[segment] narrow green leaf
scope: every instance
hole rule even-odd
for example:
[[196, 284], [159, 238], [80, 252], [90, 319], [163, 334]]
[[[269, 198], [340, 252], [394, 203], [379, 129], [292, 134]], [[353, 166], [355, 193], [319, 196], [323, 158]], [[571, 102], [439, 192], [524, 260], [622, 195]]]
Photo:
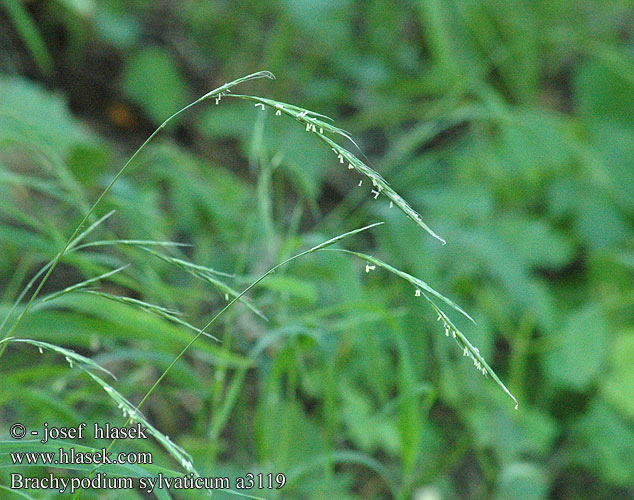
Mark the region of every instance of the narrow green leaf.
[[38, 347], [41, 354], [44, 349], [63, 355], [71, 368], [76, 364], [85, 371], [84, 367], [89, 367], [107, 374], [116, 380], [116, 377], [108, 370], [104, 368], [89, 358], [83, 356], [71, 350], [49, 343], [30, 339], [9, 337], [0, 341], [0, 344], [17, 343], [24, 343]]
[[[165, 255], [150, 249], [141, 246], [141, 248], [156, 257], [166, 262], [179, 268], [201, 280], [205, 281], [213, 286], [221, 292], [228, 301], [228, 297], [236, 297], [240, 293], [216, 277], [216, 275], [229, 276], [228, 274], [217, 271], [213, 269], [191, 263], [184, 260]], [[241, 298], [240, 300], [244, 305], [261, 318], [268, 321], [265, 315], [261, 312], [247, 300]]]
[[373, 191], [377, 197], [381, 194], [385, 196], [413, 221], [432, 236], [445, 245], [446, 241], [435, 233], [432, 229], [423, 222], [420, 214], [413, 209], [406, 200], [401, 197], [387, 182], [381, 175], [346, 149], [325, 135], [326, 132], [342, 136], [349, 140], [358, 148], [355, 142], [347, 132], [323, 120], [329, 118], [312, 111], [282, 102], [256, 96], [236, 94], [229, 94], [229, 96], [254, 102], [263, 109], [267, 107], [275, 110], [276, 114], [287, 114], [306, 126], [306, 132], [313, 133], [330, 147], [338, 157], [340, 163], [358, 171], [372, 182]]
[[386, 270], [406, 280], [416, 287], [417, 290], [423, 289], [424, 290], [441, 300], [476, 324], [475, 320], [465, 311], [451, 300], [438, 292], [431, 287], [425, 282], [382, 261], [374, 257], [362, 253], [341, 249], [332, 249], [329, 251], [338, 251], [354, 255]]

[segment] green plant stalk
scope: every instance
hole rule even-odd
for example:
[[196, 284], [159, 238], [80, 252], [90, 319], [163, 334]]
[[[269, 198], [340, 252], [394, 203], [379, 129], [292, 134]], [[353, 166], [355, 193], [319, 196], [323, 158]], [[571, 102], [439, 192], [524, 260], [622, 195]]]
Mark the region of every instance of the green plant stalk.
[[284, 114], [295, 119], [307, 127], [305, 131], [314, 133], [320, 140], [330, 147], [337, 156], [341, 164], [348, 163], [348, 168], [353, 169], [370, 180], [378, 193], [384, 195], [408, 217], [432, 236], [438, 240], [444, 245], [447, 242], [424, 223], [419, 213], [410, 206], [408, 202], [399, 195], [387, 182], [381, 175], [346, 149], [325, 135], [325, 132], [343, 137], [349, 141], [359, 149], [357, 144], [348, 132], [331, 124], [330, 119], [324, 115], [291, 104], [251, 95], [229, 94], [230, 97], [255, 102], [255, 106], [264, 109], [269, 106], [278, 116]]
[[32, 56], [39, 70], [46, 76], [50, 76], [53, 71], [53, 60], [34, 22], [29, 15], [25, 8], [19, 0], [1, 0], [4, 6], [7, 14]]
[[[341, 234], [307, 250], [286, 259], [273, 267], [254, 281], [238, 295], [225, 305], [190, 341], [181, 351], [159, 377], [146, 393], [135, 409], [139, 410], [158, 386], [171, 370], [201, 336], [205, 334], [206, 330], [221, 316], [246, 294], [263, 280], [280, 268], [299, 258], [327, 247], [347, 237], [383, 224], [383, 222], [379, 222], [364, 227]], [[79, 489], [72, 498], [74, 500], [78, 499], [83, 490]], [[110, 444], [106, 451], [110, 451], [118, 440], [114, 439]], [[128, 426], [132, 420], [130, 416], [125, 423], [124, 427]], [[92, 478], [97, 469], [96, 468], [91, 471], [88, 477]]]
[[[225, 91], [236, 85], [248, 80], [263, 77], [274, 79], [274, 75], [266, 71], [254, 73], [233, 81], [207, 93], [191, 103], [177, 111], [164, 121], [143, 143], [133, 154], [119, 171], [93, 204], [83, 218], [60, 252], [55, 256], [43, 277], [16, 321], [2, 339], [12, 336], [12, 335], [30, 309], [42, 288], [53, 271], [73, 241], [78, 235], [82, 228], [93, 214], [103, 199], [137, 156], [158, 133], [172, 120], [190, 108], [203, 101], [223, 95]], [[0, 347], [0, 356], [1, 358], [6, 348], [6, 343]]]
[[[228, 369], [224, 365], [218, 368], [217, 378], [220, 382], [212, 385], [208, 398], [211, 410], [210, 417], [210, 422], [208, 426], [208, 434], [210, 438], [215, 440], [222, 430], [228, 419], [231, 411], [239, 396], [238, 390], [247, 373], [247, 369], [241, 369], [231, 382], [228, 395], [222, 402], [222, 392], [224, 381], [226, 380]], [[249, 238], [253, 236], [259, 215], [258, 204], [258, 199], [255, 197], [249, 220], [245, 223], [242, 238], [244, 245], [244, 250], [238, 254], [236, 264], [233, 270], [235, 274], [244, 274], [246, 267], [246, 258]], [[228, 353], [230, 351], [233, 339], [232, 329], [227, 326], [231, 323], [232, 314], [227, 319], [222, 339], [221, 349]], [[215, 457], [218, 450], [214, 450]]]

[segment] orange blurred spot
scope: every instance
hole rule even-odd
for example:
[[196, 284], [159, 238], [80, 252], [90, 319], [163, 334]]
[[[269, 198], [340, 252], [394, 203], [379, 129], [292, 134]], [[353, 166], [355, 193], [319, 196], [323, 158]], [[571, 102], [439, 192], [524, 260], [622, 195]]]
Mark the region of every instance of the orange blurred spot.
[[138, 119], [136, 113], [126, 105], [121, 102], [110, 105], [107, 109], [108, 118], [116, 125], [123, 128], [135, 128], [138, 124]]

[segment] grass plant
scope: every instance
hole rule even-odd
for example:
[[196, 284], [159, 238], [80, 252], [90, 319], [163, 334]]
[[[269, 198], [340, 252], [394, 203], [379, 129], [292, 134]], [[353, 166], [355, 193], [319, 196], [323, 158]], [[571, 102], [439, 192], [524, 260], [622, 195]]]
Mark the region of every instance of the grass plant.
[[[271, 268], [239, 292], [224, 281], [236, 276], [157, 251], [155, 248], [176, 249], [184, 245], [174, 242], [121, 239], [86, 241], [89, 235], [113, 215], [112, 211], [94, 221], [98, 208], [111, 190], [150, 141], [175, 118], [198, 103], [211, 100], [220, 105], [222, 98], [233, 98], [252, 102], [263, 110], [269, 109], [279, 116], [285, 115], [293, 118], [331, 149], [341, 165], [360, 174], [371, 183], [373, 197], [384, 196], [419, 227], [444, 244], [444, 240], [423, 222], [421, 215], [401, 196], [395, 191], [381, 175], [328, 135], [343, 138], [359, 149], [350, 134], [335, 126], [328, 117], [297, 106], [251, 95], [234, 94], [231, 89], [240, 83], [259, 78], [274, 78], [270, 72], [262, 71], [233, 81], [207, 93], [170, 116], [147, 139], [116, 174], [87, 211], [59, 252], [37, 272], [18, 296], [11, 309], [6, 312], [0, 327], [5, 332], [0, 344], [0, 357], [10, 344], [31, 344], [41, 351], [48, 350], [64, 356], [71, 368], [76, 367], [85, 372], [106, 392], [126, 418], [125, 427], [133, 422], [141, 423], [157, 441], [180, 465], [185, 471], [199, 475], [189, 454], [154, 426], [141, 412], [141, 408], [163, 380], [203, 335], [219, 343], [220, 338], [208, 331], [220, 317], [227, 313], [236, 303], [241, 302], [263, 321], [267, 321], [262, 312], [245, 297], [247, 293], [276, 271], [296, 260], [322, 250], [344, 252], [366, 262], [366, 272], [381, 268], [404, 279], [414, 286], [416, 296], [421, 296], [429, 303], [444, 325], [446, 335], [454, 339], [484, 375], [489, 375], [514, 400], [517, 409], [517, 401], [485, 361], [479, 352], [436, 304], [437, 299], [475, 323], [472, 317], [454, 302], [438, 292], [425, 282], [372, 256], [339, 248], [328, 248], [347, 238], [378, 226], [381, 222], [343, 233], [286, 259]], [[20, 327], [31, 311], [47, 307], [70, 294], [83, 294], [87, 297], [98, 297], [153, 314], [193, 331], [194, 335], [166, 367], [136, 406], [131, 403], [111, 385], [94, 372], [101, 372], [113, 376], [110, 372], [92, 360], [73, 351], [50, 343], [16, 336], [23, 334]], [[73, 254], [89, 251], [104, 246], [133, 246], [153, 257], [201, 280], [218, 290], [228, 302], [200, 329], [185, 320], [179, 311], [134, 298], [114, 294], [94, 288], [98, 284], [112, 279], [126, 269], [127, 265], [108, 270], [55, 292], [40, 296], [44, 286], [60, 263]], [[235, 495], [254, 497], [232, 490]], [[77, 491], [73, 498], [79, 498], [82, 491]], [[15, 445], [26, 449], [31, 444]], [[116, 444], [115, 440], [110, 443], [108, 451]], [[21, 301], [30, 293], [25, 305]], [[99, 468], [95, 468], [90, 473], [91, 477]]]

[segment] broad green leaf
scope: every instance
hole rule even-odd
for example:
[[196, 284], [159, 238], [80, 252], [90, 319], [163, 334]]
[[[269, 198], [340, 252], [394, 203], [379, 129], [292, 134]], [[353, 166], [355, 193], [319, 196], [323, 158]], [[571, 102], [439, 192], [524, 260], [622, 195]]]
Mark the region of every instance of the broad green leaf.
[[9, 140], [26, 140], [46, 150], [50, 150], [61, 156], [67, 155], [73, 147], [87, 143], [95, 143], [93, 136], [77, 121], [72, 117], [64, 99], [61, 95], [47, 91], [40, 85], [19, 77], [0, 76], [0, 139], [0, 143]]
[[495, 500], [505, 500], [509, 499], [518, 500], [545, 500], [548, 498], [549, 486], [549, 479], [545, 470], [538, 466], [530, 463], [513, 463], [506, 466], [502, 471], [499, 477], [495, 492]]
[[629, 488], [634, 480], [634, 469], [632, 465], [634, 461], [634, 432], [629, 424], [623, 421], [617, 413], [599, 399], [594, 399], [586, 415], [573, 426], [570, 435], [575, 444], [575, 461], [610, 484]]
[[144, 49], [134, 55], [126, 64], [123, 77], [123, 87], [132, 100], [139, 104], [148, 116], [156, 123], [160, 123], [185, 104], [188, 97], [187, 85], [180, 73], [176, 62], [168, 52], [162, 49], [154, 47]]
[[546, 376], [553, 385], [583, 391], [595, 380], [603, 366], [606, 352], [606, 346], [609, 329], [602, 309], [599, 305], [590, 303], [582, 308], [571, 313], [558, 330], [548, 336], [549, 350], [545, 353], [542, 361]]
[[603, 378], [601, 389], [605, 398], [634, 420], [634, 330], [626, 330], [614, 339], [610, 348], [610, 370]]
[[634, 84], [613, 68], [600, 61], [589, 61], [579, 66], [573, 81], [573, 94], [578, 112], [585, 118], [592, 121], [601, 120], [621, 122], [630, 125], [634, 125]]

